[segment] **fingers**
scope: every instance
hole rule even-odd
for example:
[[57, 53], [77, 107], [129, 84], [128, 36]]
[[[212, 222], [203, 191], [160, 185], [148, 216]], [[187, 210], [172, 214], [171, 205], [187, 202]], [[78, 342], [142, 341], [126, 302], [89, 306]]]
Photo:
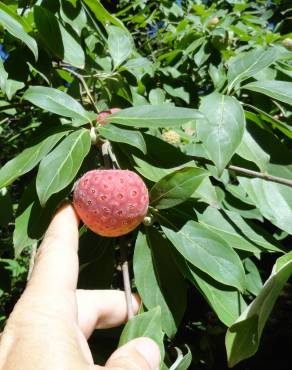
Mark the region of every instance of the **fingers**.
[[[95, 329], [104, 329], [118, 326], [127, 321], [127, 308], [125, 294], [123, 291], [107, 290], [77, 290], [76, 294], [78, 310], [78, 320], [79, 326], [85, 337], [89, 338], [92, 333]], [[140, 299], [138, 295], [132, 294], [132, 301], [134, 313], [137, 314], [140, 306]]]
[[160, 353], [159, 348], [155, 342], [149, 338], [141, 337], [133, 340], [116, 350], [111, 356], [107, 362], [105, 366], [106, 369], [135, 370], [158, 370], [160, 363]]
[[46, 294], [51, 291], [55, 293], [61, 292], [65, 290], [75, 290], [78, 276], [78, 226], [79, 220], [72, 206], [67, 204], [58, 211], [52, 220], [46, 233], [37, 255], [32, 275], [28, 285], [29, 287], [33, 287]]

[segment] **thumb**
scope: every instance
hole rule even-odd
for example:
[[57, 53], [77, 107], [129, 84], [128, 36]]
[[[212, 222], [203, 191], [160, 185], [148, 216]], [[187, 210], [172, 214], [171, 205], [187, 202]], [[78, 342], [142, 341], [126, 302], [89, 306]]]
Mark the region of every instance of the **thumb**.
[[152, 339], [145, 337], [141, 337], [133, 340], [129, 342], [115, 351], [108, 360], [105, 366], [106, 369], [133, 370], [158, 370], [160, 366], [160, 351], [158, 346]]

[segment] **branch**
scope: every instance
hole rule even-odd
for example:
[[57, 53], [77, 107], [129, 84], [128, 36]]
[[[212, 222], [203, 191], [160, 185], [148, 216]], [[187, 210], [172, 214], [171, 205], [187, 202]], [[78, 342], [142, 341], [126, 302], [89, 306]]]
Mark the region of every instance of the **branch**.
[[131, 286], [128, 262], [127, 257], [128, 259], [128, 249], [127, 242], [125, 237], [121, 237], [120, 240], [120, 247], [121, 265], [123, 276], [124, 288], [126, 299], [128, 320], [132, 319], [134, 316], [134, 314], [132, 302], [132, 297]]
[[[233, 165], [228, 165], [225, 169], [231, 170], [238, 173], [244, 174], [244, 175], [256, 178], [260, 178], [269, 181], [285, 185], [292, 187], [292, 180], [289, 180], [289, 179], [276, 176], [270, 175], [269, 174], [251, 170], [246, 168]], [[198, 161], [203, 162], [207, 164], [214, 164], [212, 161], [204, 158], [195, 156], [191, 156], [192, 159]]]
[[86, 82], [85, 81], [83, 77], [83, 76], [71, 69], [67, 67], [63, 67], [64, 70], [66, 70], [71, 73], [79, 79], [83, 86], [90, 101], [96, 113], [98, 114], [100, 113], [91, 94]]
[[292, 187], [292, 181], [288, 179], [271, 175], [267, 174], [268, 173], [263, 173], [251, 170], [245, 168], [232, 165], [229, 165], [227, 168], [236, 172], [244, 174], [251, 177], [260, 178], [269, 181], [285, 185]]

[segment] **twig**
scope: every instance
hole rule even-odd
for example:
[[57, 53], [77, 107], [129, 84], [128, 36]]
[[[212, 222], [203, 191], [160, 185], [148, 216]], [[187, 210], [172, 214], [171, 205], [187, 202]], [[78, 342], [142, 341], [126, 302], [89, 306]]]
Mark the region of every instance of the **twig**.
[[290, 187], [292, 187], [292, 181], [288, 179], [271, 175], [267, 174], [268, 173], [263, 173], [251, 170], [245, 168], [232, 165], [229, 165], [228, 168], [229, 170], [233, 170], [233, 171], [244, 174], [248, 176], [259, 178], [273, 182], [289, 186]]
[[37, 242], [36, 242], [32, 244], [30, 255], [29, 268], [27, 277], [27, 281], [29, 281], [30, 280], [34, 265], [35, 261], [35, 259], [37, 248]]
[[83, 86], [90, 101], [96, 113], [100, 113], [99, 109], [98, 109], [92, 96], [86, 82], [85, 81], [83, 77], [83, 76], [71, 69], [67, 67], [63, 67], [63, 69], [71, 73], [79, 79]]
[[[226, 169], [252, 177], [259, 178], [269, 181], [285, 185], [292, 187], [292, 180], [289, 180], [289, 179], [271, 175], [269, 174], [256, 171], [250, 170], [246, 168], [233, 165], [228, 165]], [[214, 164], [212, 161], [204, 158], [195, 156], [191, 156], [192, 159], [208, 164]]]
[[132, 297], [131, 286], [128, 262], [127, 257], [128, 259], [128, 249], [127, 242], [125, 237], [121, 237], [120, 240], [120, 247], [121, 265], [123, 277], [125, 296], [126, 296], [127, 312], [128, 320], [132, 319], [134, 316], [134, 314], [132, 302]]

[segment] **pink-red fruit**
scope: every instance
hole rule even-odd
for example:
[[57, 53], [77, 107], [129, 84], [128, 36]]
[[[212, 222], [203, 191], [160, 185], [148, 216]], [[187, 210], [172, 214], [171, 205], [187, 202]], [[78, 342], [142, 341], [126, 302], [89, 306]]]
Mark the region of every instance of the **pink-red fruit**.
[[148, 210], [149, 200], [148, 190], [143, 181], [136, 173], [128, 170], [93, 170], [84, 174], [78, 181], [74, 191], [73, 200], [74, 207], [77, 213], [86, 226], [94, 232], [102, 236], [115, 237], [126, 234], [135, 229], [143, 220]]
[[112, 108], [108, 110], [100, 113], [97, 118], [96, 120], [98, 124], [102, 126], [106, 124], [107, 124], [107, 123], [105, 119], [108, 116], [112, 114], [120, 111], [120, 108]]

